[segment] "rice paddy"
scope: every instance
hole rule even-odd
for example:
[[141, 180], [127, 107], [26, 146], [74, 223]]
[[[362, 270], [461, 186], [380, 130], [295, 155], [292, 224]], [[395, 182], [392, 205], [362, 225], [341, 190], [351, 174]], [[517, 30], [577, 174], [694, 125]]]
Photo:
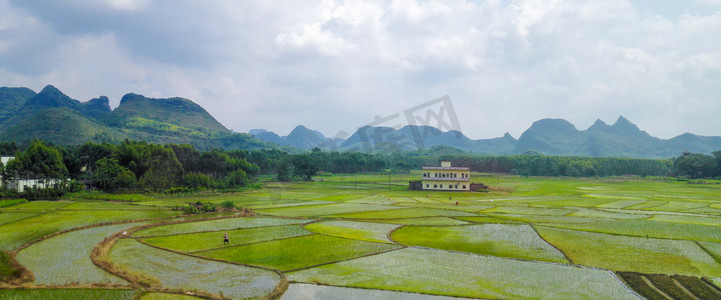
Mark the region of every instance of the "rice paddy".
[[[658, 181], [627, 177], [594, 179], [528, 178], [512, 176], [478, 177], [499, 189], [483, 193], [406, 191], [407, 181], [419, 177], [414, 173], [393, 177], [389, 188], [387, 175], [326, 175], [321, 182], [267, 183], [264, 189], [240, 193], [205, 193], [180, 196], [138, 196], [139, 202], [111, 202], [133, 196], [92, 194], [59, 201], [0, 200], [0, 250], [33, 273], [34, 279], [19, 283], [1, 282], [0, 299], [195, 299], [189, 292], [237, 299], [271, 297], [283, 299], [362, 299], [375, 298], [443, 300], [457, 297], [503, 299], [622, 299], [655, 298], [659, 291], [672, 298], [716, 299], [721, 279], [721, 185], [692, 185], [679, 181]], [[240, 217], [234, 210], [189, 216], [170, 208], [198, 201], [220, 204], [227, 201], [254, 210], [256, 216]], [[147, 228], [122, 235], [107, 253], [113, 268], [97, 266], [90, 258], [92, 251], [108, 236], [145, 223]], [[155, 282], [147, 286], [117, 276], [120, 270]], [[15, 265], [4, 259], [1, 274], [14, 274]], [[286, 291], [283, 275], [291, 282]], [[222, 240], [225, 232], [230, 237], [227, 244]]]
[[563, 254], [538, 236], [532, 227], [528, 225], [490, 224], [480, 225], [432, 227], [418, 226], [407, 226], [393, 232], [392, 238], [402, 244], [447, 250], [451, 250], [502, 257], [506, 257], [562, 263], [568, 263]]
[[52, 285], [67, 285], [72, 283], [87, 284], [99, 283], [114, 284], [126, 284], [127, 282], [99, 268], [91, 262], [90, 255], [92, 248], [106, 237], [116, 232], [135, 226], [142, 225], [142, 223], [131, 223], [89, 228], [71, 232], [44, 240], [20, 251], [17, 256], [17, 260], [35, 274], [35, 284]]
[[278, 274], [270, 271], [206, 260], [165, 251], [142, 244], [132, 239], [120, 239], [110, 252], [110, 259], [121, 267], [157, 280], [164, 286], [172, 289], [195, 290], [217, 295], [225, 295], [235, 298], [249, 298], [260, 297], [270, 293], [280, 280]]

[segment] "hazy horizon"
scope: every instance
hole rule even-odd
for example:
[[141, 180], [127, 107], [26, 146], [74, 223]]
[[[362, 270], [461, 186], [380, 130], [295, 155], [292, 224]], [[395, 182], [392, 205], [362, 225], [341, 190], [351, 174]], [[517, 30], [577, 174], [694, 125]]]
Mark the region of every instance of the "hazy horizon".
[[239, 133], [260, 127], [284, 136], [300, 124], [330, 137], [399, 114], [398, 122], [378, 125], [392, 127], [403, 120], [403, 114], [410, 109], [449, 94], [460, 130], [471, 139], [496, 138], [508, 132], [517, 139], [535, 120], [561, 117], [583, 131], [599, 119], [610, 125], [621, 115], [652, 135], [666, 140], [687, 132], [708, 136], [721, 136], [721, 83], [721, 0], [672, 1], [628, 0], [596, 1], [426, 1], [406, 0], [384, 1], [215, 1], [211, 2], [123, 0], [37, 1], [0, 0], [0, 86], [25, 86], [38, 92], [49, 83], [80, 102], [105, 95], [114, 109], [125, 93], [136, 93], [155, 98], [184, 97], [201, 105], [222, 124]]

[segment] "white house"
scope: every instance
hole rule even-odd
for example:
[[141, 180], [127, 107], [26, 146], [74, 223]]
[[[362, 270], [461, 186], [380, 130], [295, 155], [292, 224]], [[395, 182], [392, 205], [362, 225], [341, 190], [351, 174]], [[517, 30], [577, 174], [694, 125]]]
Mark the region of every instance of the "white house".
[[470, 184], [470, 169], [467, 167], [452, 167], [450, 161], [442, 161], [440, 167], [432, 166], [425, 166], [421, 169], [423, 173], [421, 182], [423, 190], [435, 190], [458, 191], [468, 191], [471, 189]]
[[[1, 175], [0, 177], [0, 185], [7, 188], [15, 190], [20, 193], [24, 192], [26, 188], [31, 188], [40, 189], [51, 188], [58, 185], [62, 183], [61, 180], [55, 179], [15, 179], [10, 181], [4, 182]], [[4, 157], [0, 157], [3, 167], [7, 165], [8, 162], [15, 158], [11, 156]]]

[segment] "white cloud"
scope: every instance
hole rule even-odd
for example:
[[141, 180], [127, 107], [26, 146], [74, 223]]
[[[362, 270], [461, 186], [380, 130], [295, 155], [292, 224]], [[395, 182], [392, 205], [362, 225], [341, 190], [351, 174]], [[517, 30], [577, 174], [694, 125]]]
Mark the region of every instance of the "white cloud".
[[455, 0], [391, 0], [215, 1], [211, 2], [175, 1], [171, 5], [152, 1], [130, 0], [33, 2], [0, 0], [0, 77], [5, 85], [24, 85], [37, 90], [51, 83], [80, 101], [107, 94], [115, 104], [128, 91], [155, 97], [183, 96], [201, 104], [223, 124], [238, 131], [262, 127], [285, 134], [300, 123], [331, 135], [342, 129], [349, 132], [372, 121], [374, 116], [386, 116], [449, 93], [465, 133], [474, 139], [500, 136], [507, 130], [517, 137], [535, 120], [547, 117], [565, 118], [583, 129], [599, 118], [611, 123], [621, 114], [652, 134], [666, 138], [686, 132], [719, 136], [717, 117], [721, 112], [719, 84], [721, 40], [721, 12], [716, 0], [699, 0], [679, 9], [677, 5], [656, 5], [656, 1], [637, 0], [581, 1], [499, 0], [477, 1]]

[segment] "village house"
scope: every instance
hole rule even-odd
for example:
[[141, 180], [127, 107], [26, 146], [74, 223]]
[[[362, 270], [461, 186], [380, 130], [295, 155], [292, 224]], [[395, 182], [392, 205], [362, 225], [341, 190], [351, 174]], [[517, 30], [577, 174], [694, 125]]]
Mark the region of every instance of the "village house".
[[450, 161], [442, 161], [440, 167], [436, 166], [424, 166], [422, 169], [422, 175], [421, 180], [413, 181], [409, 181], [409, 189], [412, 190], [449, 191], [487, 191], [488, 187], [482, 183], [472, 183], [470, 180], [470, 169], [467, 167], [453, 167]]
[[470, 191], [470, 169], [467, 167], [452, 167], [450, 161], [442, 161], [440, 167], [434, 166], [424, 166], [422, 169], [422, 178], [421, 182], [423, 190], [438, 190], [461, 191]]
[[[16, 179], [7, 181], [3, 181], [2, 175], [0, 178], [0, 186], [17, 191], [18, 193], [22, 193], [28, 188], [40, 189], [51, 188], [61, 184], [61, 181], [56, 179]], [[11, 156], [5, 156], [0, 158], [0, 160], [4, 168], [8, 162], [15, 158]]]

